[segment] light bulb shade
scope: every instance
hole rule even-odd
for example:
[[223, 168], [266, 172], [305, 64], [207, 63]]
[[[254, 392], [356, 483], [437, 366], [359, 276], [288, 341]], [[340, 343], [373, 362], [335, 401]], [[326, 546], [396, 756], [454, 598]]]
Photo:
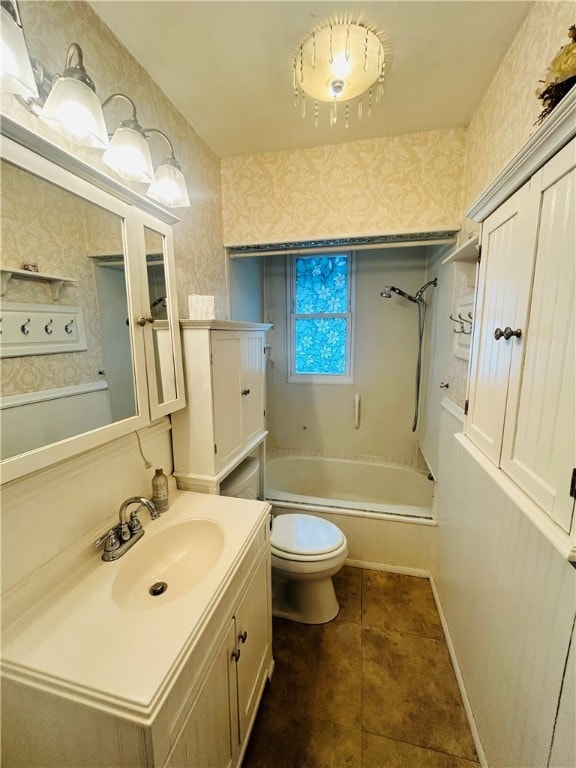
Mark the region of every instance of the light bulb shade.
[[147, 195], [151, 198], [159, 202], [168, 207], [190, 207], [190, 202], [184, 176], [181, 170], [170, 162], [166, 161], [158, 167], [155, 175], [155, 179], [148, 190]]
[[356, 24], [335, 24], [316, 31], [305, 40], [294, 59], [294, 69], [295, 85], [315, 100], [327, 102], [349, 100], [361, 95], [372, 87], [383, 74], [384, 60], [384, 49], [377, 35], [366, 27]]
[[138, 131], [126, 126], [121, 126], [115, 132], [106, 151], [102, 157], [103, 161], [123, 179], [133, 182], [145, 182], [150, 184], [154, 179], [154, 172], [149, 148], [145, 137]]
[[56, 80], [40, 114], [40, 118], [66, 138], [77, 144], [104, 149], [108, 146], [109, 140], [100, 103], [94, 91], [87, 85], [77, 78], [62, 76]]
[[0, 10], [0, 91], [12, 93], [27, 97], [38, 98], [38, 92], [22, 29], [16, 22], [7, 9], [3, 7]]

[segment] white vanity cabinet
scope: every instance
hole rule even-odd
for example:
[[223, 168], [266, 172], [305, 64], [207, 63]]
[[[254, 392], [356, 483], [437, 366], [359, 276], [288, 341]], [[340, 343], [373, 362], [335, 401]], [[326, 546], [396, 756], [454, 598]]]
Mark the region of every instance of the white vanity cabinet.
[[[239, 768], [265, 684], [273, 670], [272, 649], [270, 538], [270, 507], [267, 503], [175, 491], [175, 500], [166, 516], [145, 526], [150, 543], [155, 533], [189, 518], [212, 519], [225, 530], [226, 543], [218, 565], [189, 593], [163, 605], [119, 611], [113, 599], [115, 574], [122, 569], [122, 558], [115, 563], [97, 563], [55, 603], [51, 603], [8, 633], [3, 646], [2, 713], [2, 765], [8, 768], [184, 768]], [[80, 595], [86, 594], [85, 603], [79, 604]]]
[[187, 407], [172, 416], [175, 474], [180, 487], [217, 493], [219, 482], [245, 456], [265, 439], [265, 334], [270, 325], [227, 321], [198, 321], [184, 320], [180, 322], [182, 330]]
[[268, 574], [270, 567], [268, 559], [263, 557], [231, 619], [211, 662], [200, 689], [166, 763], [167, 768], [226, 768], [237, 765], [246, 745], [269, 669], [270, 643], [269, 616], [263, 608], [269, 600]]
[[470, 373], [469, 405], [465, 432], [470, 440], [526, 494], [546, 517], [541, 520], [569, 558], [576, 554], [572, 533], [574, 529], [575, 415], [576, 386], [575, 367], [576, 139], [572, 139], [534, 173], [523, 185], [484, 220], [482, 230], [482, 252]]

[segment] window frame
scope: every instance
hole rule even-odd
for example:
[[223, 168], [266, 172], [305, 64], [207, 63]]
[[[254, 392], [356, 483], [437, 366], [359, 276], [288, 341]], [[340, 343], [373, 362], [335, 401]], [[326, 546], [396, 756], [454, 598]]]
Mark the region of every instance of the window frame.
[[[287, 315], [288, 383], [341, 384], [350, 384], [354, 382], [354, 357], [353, 353], [355, 333], [355, 254], [351, 251], [334, 250], [326, 253], [290, 254], [287, 258], [287, 273], [289, 277], [289, 284], [287, 292]], [[296, 313], [296, 258], [320, 258], [346, 255], [348, 264], [348, 282], [347, 312], [321, 313]], [[295, 373], [296, 354], [296, 319], [322, 319], [325, 318], [344, 318], [347, 323], [345, 374], [300, 373]]]

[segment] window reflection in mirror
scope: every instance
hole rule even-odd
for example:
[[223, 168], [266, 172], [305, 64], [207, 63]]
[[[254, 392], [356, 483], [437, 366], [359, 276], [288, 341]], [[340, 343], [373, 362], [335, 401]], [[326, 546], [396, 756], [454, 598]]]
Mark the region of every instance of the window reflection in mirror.
[[[1, 167], [2, 182], [1, 195], [2, 212], [1, 245], [3, 272], [10, 268], [21, 270], [24, 264], [37, 265], [38, 275], [12, 275], [2, 299], [2, 356], [0, 361], [1, 429], [2, 437], [0, 458], [5, 459], [135, 415], [133, 356], [126, 320], [128, 316], [127, 288], [123, 265], [123, 218], [3, 160]], [[72, 351], [62, 350], [53, 342], [61, 337], [63, 347], [76, 330], [64, 314], [56, 315], [58, 308], [78, 309], [78, 324], [83, 320], [86, 342]], [[43, 275], [68, 277], [54, 299], [53, 286]], [[10, 323], [18, 348], [16, 352], [10, 347], [7, 327]], [[34, 338], [37, 342], [33, 348], [25, 346]]]
[[172, 341], [172, 333], [169, 323], [169, 309], [168, 305], [165, 260], [164, 236], [146, 226], [144, 230], [146, 253], [147, 278], [150, 307], [150, 314], [154, 319], [152, 326], [154, 350], [154, 359], [157, 387], [157, 400], [159, 404], [173, 401], [176, 397], [176, 379]]

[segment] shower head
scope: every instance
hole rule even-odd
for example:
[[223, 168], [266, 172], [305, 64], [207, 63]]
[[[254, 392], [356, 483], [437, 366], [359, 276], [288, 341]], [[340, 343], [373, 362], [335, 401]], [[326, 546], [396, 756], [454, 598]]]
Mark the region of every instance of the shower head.
[[385, 286], [383, 290], [380, 295], [385, 298], [391, 298], [392, 293], [397, 293], [396, 294], [413, 301], [415, 299], [402, 290], [394, 286]]

